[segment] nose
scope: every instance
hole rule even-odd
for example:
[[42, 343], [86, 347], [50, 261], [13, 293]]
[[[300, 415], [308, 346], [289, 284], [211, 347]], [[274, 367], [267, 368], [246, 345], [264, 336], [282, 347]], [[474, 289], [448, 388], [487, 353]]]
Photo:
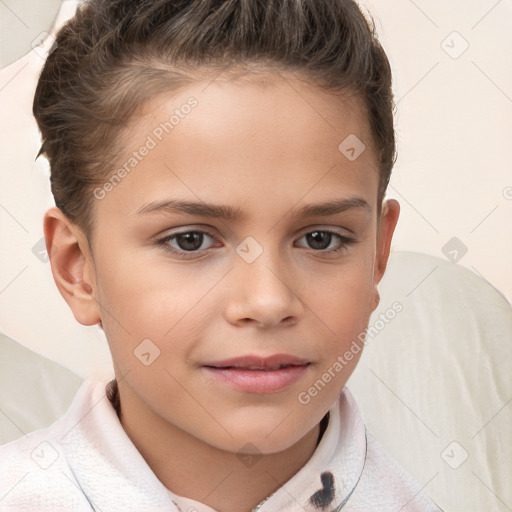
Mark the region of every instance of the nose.
[[305, 308], [300, 296], [300, 286], [297, 277], [292, 275], [290, 267], [284, 262], [279, 250], [272, 251], [265, 249], [261, 255], [254, 261], [249, 263], [237, 255], [234, 259], [234, 268], [230, 273], [229, 295], [225, 314], [228, 321], [233, 324], [240, 326], [250, 324], [260, 327], [274, 327], [280, 324], [287, 325], [294, 325], [304, 313]]

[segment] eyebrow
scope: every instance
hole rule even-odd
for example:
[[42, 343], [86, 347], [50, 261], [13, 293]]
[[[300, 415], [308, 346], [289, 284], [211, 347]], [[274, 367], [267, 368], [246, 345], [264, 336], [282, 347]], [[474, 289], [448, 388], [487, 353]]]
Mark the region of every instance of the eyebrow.
[[[165, 200], [163, 201], [156, 201], [145, 204], [135, 212], [135, 215], [144, 215], [154, 213], [189, 214], [190, 215], [222, 219], [233, 221], [246, 218], [246, 213], [240, 208], [227, 205], [220, 205], [202, 202], [185, 201], [177, 200]], [[362, 209], [370, 214], [372, 209], [368, 202], [360, 197], [350, 197], [348, 198], [337, 199], [322, 203], [305, 205], [295, 213], [298, 218], [335, 215], [349, 210]]]

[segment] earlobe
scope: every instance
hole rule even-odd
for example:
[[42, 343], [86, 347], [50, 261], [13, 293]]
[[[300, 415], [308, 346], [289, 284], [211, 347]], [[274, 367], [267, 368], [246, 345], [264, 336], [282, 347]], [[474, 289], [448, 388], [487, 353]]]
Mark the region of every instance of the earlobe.
[[80, 230], [70, 222], [60, 209], [53, 207], [46, 212], [44, 218], [44, 231], [46, 246], [50, 261], [53, 277], [59, 291], [71, 309], [77, 321], [83, 325], [97, 325], [101, 320], [97, 303], [93, 295], [94, 291], [86, 276], [93, 275], [92, 270], [85, 267], [93, 265], [90, 257], [86, 240]]

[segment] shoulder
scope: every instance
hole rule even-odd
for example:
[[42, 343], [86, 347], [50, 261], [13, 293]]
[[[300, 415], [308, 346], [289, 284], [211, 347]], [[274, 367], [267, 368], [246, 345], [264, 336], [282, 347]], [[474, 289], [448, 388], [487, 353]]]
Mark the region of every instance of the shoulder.
[[[339, 435], [346, 440], [340, 442], [336, 450], [337, 456], [350, 461], [354, 483], [352, 490], [346, 498], [347, 504], [347, 511], [354, 510], [379, 510], [379, 512], [395, 512], [399, 510], [403, 512], [443, 512], [440, 508], [433, 502], [423, 490], [422, 486], [401, 466], [386, 451], [379, 441], [367, 430], [356, 402], [349, 389], [345, 387], [342, 392], [339, 403], [340, 411], [340, 422]], [[342, 475], [342, 480], [346, 480], [348, 475], [346, 467]]]
[[[64, 453], [56, 440], [50, 437], [47, 438], [38, 430], [33, 435], [0, 447], [0, 511], [6, 510], [50, 512], [74, 510], [79, 512], [91, 510], [79, 489], [71, 471], [67, 465]], [[49, 428], [47, 434], [52, 434]]]
[[0, 510], [33, 511], [90, 511], [91, 507], [81, 490], [68, 462], [68, 452], [66, 448], [66, 437], [73, 425], [79, 421], [94, 389], [104, 385], [103, 382], [86, 381], [80, 388], [71, 406], [65, 415], [47, 428], [35, 431], [7, 444], [0, 446]]
[[421, 485], [393, 458], [388, 454], [380, 443], [370, 432], [366, 430], [367, 448], [365, 463], [359, 484], [353, 497], [360, 500], [370, 507], [378, 505], [378, 509], [382, 512], [400, 510], [404, 512], [443, 512], [424, 491], [425, 485]]

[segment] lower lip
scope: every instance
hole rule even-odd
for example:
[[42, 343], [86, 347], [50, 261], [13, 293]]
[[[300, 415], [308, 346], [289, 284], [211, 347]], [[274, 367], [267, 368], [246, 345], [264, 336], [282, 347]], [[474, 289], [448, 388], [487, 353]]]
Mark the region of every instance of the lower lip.
[[206, 371], [215, 378], [222, 382], [239, 391], [264, 394], [278, 392], [296, 383], [304, 374], [307, 371], [308, 365], [287, 366], [277, 370], [253, 370], [230, 368], [223, 368], [203, 367]]

